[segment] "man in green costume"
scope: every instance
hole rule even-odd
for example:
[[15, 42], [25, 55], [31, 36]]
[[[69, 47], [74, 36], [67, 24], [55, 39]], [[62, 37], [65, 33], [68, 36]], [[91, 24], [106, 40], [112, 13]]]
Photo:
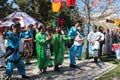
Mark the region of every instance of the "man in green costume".
[[65, 36], [63, 31], [62, 30], [60, 31], [59, 27], [56, 27], [55, 30], [55, 32], [52, 37], [53, 41], [53, 46], [54, 60], [54, 67], [55, 65], [54, 70], [59, 71], [59, 67], [58, 67], [60, 64], [61, 66], [64, 60], [64, 55], [65, 45], [65, 41], [68, 41], [72, 39], [69, 37], [67, 37]]
[[36, 45], [37, 59], [37, 63], [38, 67], [40, 70], [40, 72], [38, 73], [45, 72], [46, 72], [47, 66], [52, 67], [53, 66], [51, 61], [50, 58], [50, 51], [47, 51], [49, 47], [50, 46], [46, 46], [49, 44], [51, 37], [50, 38], [48, 34], [45, 34], [45, 27], [46, 26], [42, 25], [38, 27], [39, 32], [37, 33], [35, 39], [36, 37]]

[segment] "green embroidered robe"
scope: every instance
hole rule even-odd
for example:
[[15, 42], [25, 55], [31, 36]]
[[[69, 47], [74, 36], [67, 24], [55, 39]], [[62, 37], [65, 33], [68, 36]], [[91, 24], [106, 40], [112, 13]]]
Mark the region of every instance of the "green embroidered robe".
[[[36, 46], [37, 60], [37, 64], [39, 69], [41, 70], [45, 68], [47, 68], [47, 66], [52, 67], [53, 65], [52, 66], [52, 61], [50, 59], [50, 50], [49, 53], [46, 53], [46, 48], [45, 50], [46, 45], [50, 42], [45, 40], [47, 36], [46, 34], [42, 34], [41, 32], [38, 32], [35, 37], [36, 39]], [[47, 50], [47, 52], [48, 52], [48, 51]]]
[[65, 41], [68, 41], [72, 38], [68, 37], [63, 36], [65, 35], [61, 35], [57, 33], [55, 34], [54, 34], [52, 38], [53, 42], [53, 46], [54, 60], [54, 66], [59, 65], [57, 64], [62, 65], [63, 61], [64, 61], [64, 57], [65, 45]]

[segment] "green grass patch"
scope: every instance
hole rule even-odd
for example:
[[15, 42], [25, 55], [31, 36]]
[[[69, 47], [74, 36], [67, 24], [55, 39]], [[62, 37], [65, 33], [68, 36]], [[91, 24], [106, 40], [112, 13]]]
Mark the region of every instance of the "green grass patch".
[[103, 61], [111, 63], [117, 65], [117, 67], [109, 72], [105, 74], [96, 80], [112, 80], [116, 77], [119, 78], [118, 80], [120, 80], [120, 65], [120, 60], [117, 60], [115, 56], [115, 54], [113, 54], [109, 56], [103, 56]]

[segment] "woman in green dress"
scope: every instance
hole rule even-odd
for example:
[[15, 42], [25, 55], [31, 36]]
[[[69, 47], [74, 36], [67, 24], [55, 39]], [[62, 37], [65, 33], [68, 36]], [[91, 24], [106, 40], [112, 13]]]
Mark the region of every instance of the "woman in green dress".
[[52, 37], [53, 45], [54, 61], [54, 70], [59, 71], [59, 65], [63, 65], [62, 64], [64, 60], [64, 56], [65, 46], [65, 41], [70, 41], [71, 39], [72, 38], [68, 37], [65, 36], [63, 31], [62, 30], [60, 31], [59, 27], [56, 27], [55, 30], [55, 32]]
[[48, 50], [49, 48], [49, 46], [47, 46], [49, 43], [51, 39], [51, 37], [49, 37], [49, 35], [45, 33], [45, 27], [46, 26], [42, 25], [38, 27], [39, 32], [37, 33], [35, 37], [36, 39], [36, 45], [37, 59], [37, 64], [40, 71], [39, 73], [44, 72], [46, 72], [46, 70], [48, 66], [51, 67], [53, 66], [51, 61], [50, 58], [50, 50]]

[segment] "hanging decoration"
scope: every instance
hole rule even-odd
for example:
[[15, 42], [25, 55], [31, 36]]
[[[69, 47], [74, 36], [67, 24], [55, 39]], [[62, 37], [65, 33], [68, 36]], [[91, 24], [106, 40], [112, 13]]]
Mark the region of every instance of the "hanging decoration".
[[66, 4], [67, 4], [69, 8], [74, 7], [74, 6], [76, 2], [76, 0], [66, 0]]
[[[60, 14], [60, 10], [61, 10], [63, 5], [63, 1], [61, 0], [51, 0], [53, 1], [52, 4], [52, 12], [59, 14]], [[57, 15], [54, 15], [53, 26], [54, 29], [57, 25], [58, 26], [59, 23], [58, 22]]]
[[58, 2], [62, 0], [53, 0], [54, 2]]
[[62, 0], [54, 0], [52, 3], [52, 12], [59, 12], [62, 7], [62, 4], [63, 6]]
[[113, 20], [115, 25], [119, 26], [120, 28], [120, 20], [118, 19], [114, 20]]
[[59, 18], [58, 20], [58, 24], [59, 26], [63, 26], [64, 22], [64, 18]]
[[120, 27], [120, 19], [112, 20], [106, 19], [106, 22], [115, 24], [116, 26]]

